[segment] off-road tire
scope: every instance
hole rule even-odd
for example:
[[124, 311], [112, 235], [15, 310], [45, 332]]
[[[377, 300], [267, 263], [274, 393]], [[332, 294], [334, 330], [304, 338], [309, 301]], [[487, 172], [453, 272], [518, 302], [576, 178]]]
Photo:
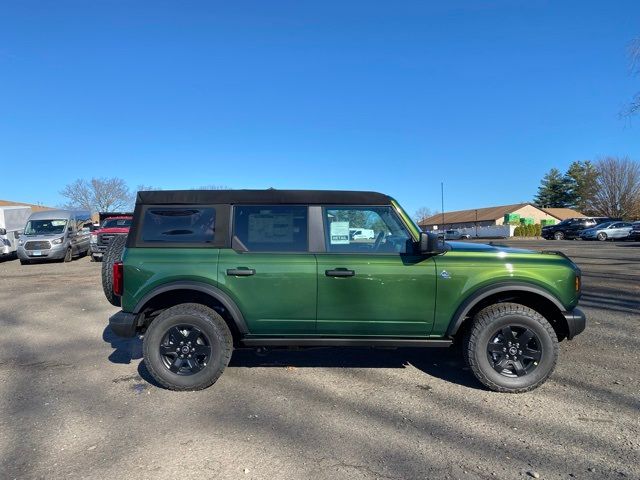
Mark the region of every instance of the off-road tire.
[[[223, 318], [215, 311], [204, 305], [192, 303], [187, 303], [174, 306], [161, 313], [149, 326], [144, 336], [143, 347], [143, 355], [145, 366], [154, 379], [161, 385], [167, 389], [181, 391], [191, 391], [205, 389], [217, 381], [228, 364], [233, 351], [233, 338], [228, 326]], [[211, 353], [208, 363], [199, 371], [190, 375], [181, 375], [171, 372], [164, 363], [160, 351], [161, 342], [170, 329], [179, 325], [186, 325], [195, 327], [206, 336], [211, 348]]]
[[[532, 309], [522, 305], [513, 303], [499, 303], [485, 308], [476, 314], [470, 327], [467, 331], [464, 342], [463, 351], [466, 363], [480, 382], [493, 391], [508, 393], [521, 393], [533, 390], [545, 382], [555, 369], [558, 357], [558, 341], [555, 331], [548, 321], [539, 313]], [[540, 341], [542, 354], [541, 358], [534, 370], [520, 377], [507, 377], [496, 371], [491, 364], [487, 354], [488, 344], [495, 333], [504, 326], [523, 327], [532, 331]]]
[[103, 255], [102, 268], [102, 284], [104, 293], [107, 299], [113, 306], [121, 306], [121, 298], [113, 293], [113, 264], [122, 259], [122, 255], [125, 247], [127, 235], [116, 235], [111, 241], [106, 251]]

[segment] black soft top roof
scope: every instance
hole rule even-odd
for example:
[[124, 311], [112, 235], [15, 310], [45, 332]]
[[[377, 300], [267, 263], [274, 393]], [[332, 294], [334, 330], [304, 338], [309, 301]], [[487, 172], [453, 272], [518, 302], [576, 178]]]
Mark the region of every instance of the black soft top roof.
[[270, 189], [266, 190], [178, 190], [138, 191], [136, 204], [182, 204], [186, 205], [193, 204], [324, 204], [371, 205], [389, 205], [392, 199], [388, 196], [377, 192], [353, 191], [301, 190], [283, 190]]

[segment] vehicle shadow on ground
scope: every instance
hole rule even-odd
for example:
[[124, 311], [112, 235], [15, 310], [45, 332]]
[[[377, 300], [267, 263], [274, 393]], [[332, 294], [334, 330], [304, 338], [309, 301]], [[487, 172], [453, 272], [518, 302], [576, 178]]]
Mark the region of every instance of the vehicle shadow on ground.
[[142, 341], [139, 337], [127, 338], [123, 338], [116, 335], [109, 325], [104, 329], [102, 338], [104, 342], [109, 343], [114, 350], [109, 356], [108, 358], [110, 362], [118, 364], [130, 364], [131, 362], [142, 358]]
[[238, 367], [251, 368], [267, 367], [284, 368], [347, 368], [351, 369], [366, 368], [407, 368], [412, 366], [430, 376], [452, 383], [475, 389], [485, 388], [478, 382], [463, 361], [461, 349], [456, 347], [444, 348], [402, 348], [392, 349], [357, 347], [344, 348], [338, 347], [317, 347], [319, 348], [283, 349], [274, 349], [262, 354], [250, 349], [235, 350], [229, 365], [230, 368]]

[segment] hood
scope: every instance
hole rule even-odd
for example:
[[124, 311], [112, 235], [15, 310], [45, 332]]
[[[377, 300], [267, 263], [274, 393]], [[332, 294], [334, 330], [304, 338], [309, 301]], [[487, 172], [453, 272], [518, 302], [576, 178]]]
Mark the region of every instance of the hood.
[[494, 244], [486, 244], [463, 242], [457, 242], [454, 241], [450, 242], [446, 242], [453, 251], [494, 253], [501, 252], [509, 253], [532, 254], [539, 253], [535, 251], [527, 249], [513, 248], [512, 247]]

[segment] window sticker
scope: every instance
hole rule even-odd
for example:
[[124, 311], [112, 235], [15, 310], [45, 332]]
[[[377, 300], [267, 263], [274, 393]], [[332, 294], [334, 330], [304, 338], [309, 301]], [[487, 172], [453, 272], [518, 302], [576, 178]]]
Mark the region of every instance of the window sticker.
[[350, 239], [349, 230], [349, 222], [342, 222], [330, 222], [330, 242], [332, 245], [343, 244], [350, 244], [349, 237]]
[[279, 214], [262, 213], [258, 214], [253, 214], [249, 215], [248, 224], [248, 241], [251, 243], [292, 243], [294, 230], [293, 223], [293, 214], [289, 213]]

